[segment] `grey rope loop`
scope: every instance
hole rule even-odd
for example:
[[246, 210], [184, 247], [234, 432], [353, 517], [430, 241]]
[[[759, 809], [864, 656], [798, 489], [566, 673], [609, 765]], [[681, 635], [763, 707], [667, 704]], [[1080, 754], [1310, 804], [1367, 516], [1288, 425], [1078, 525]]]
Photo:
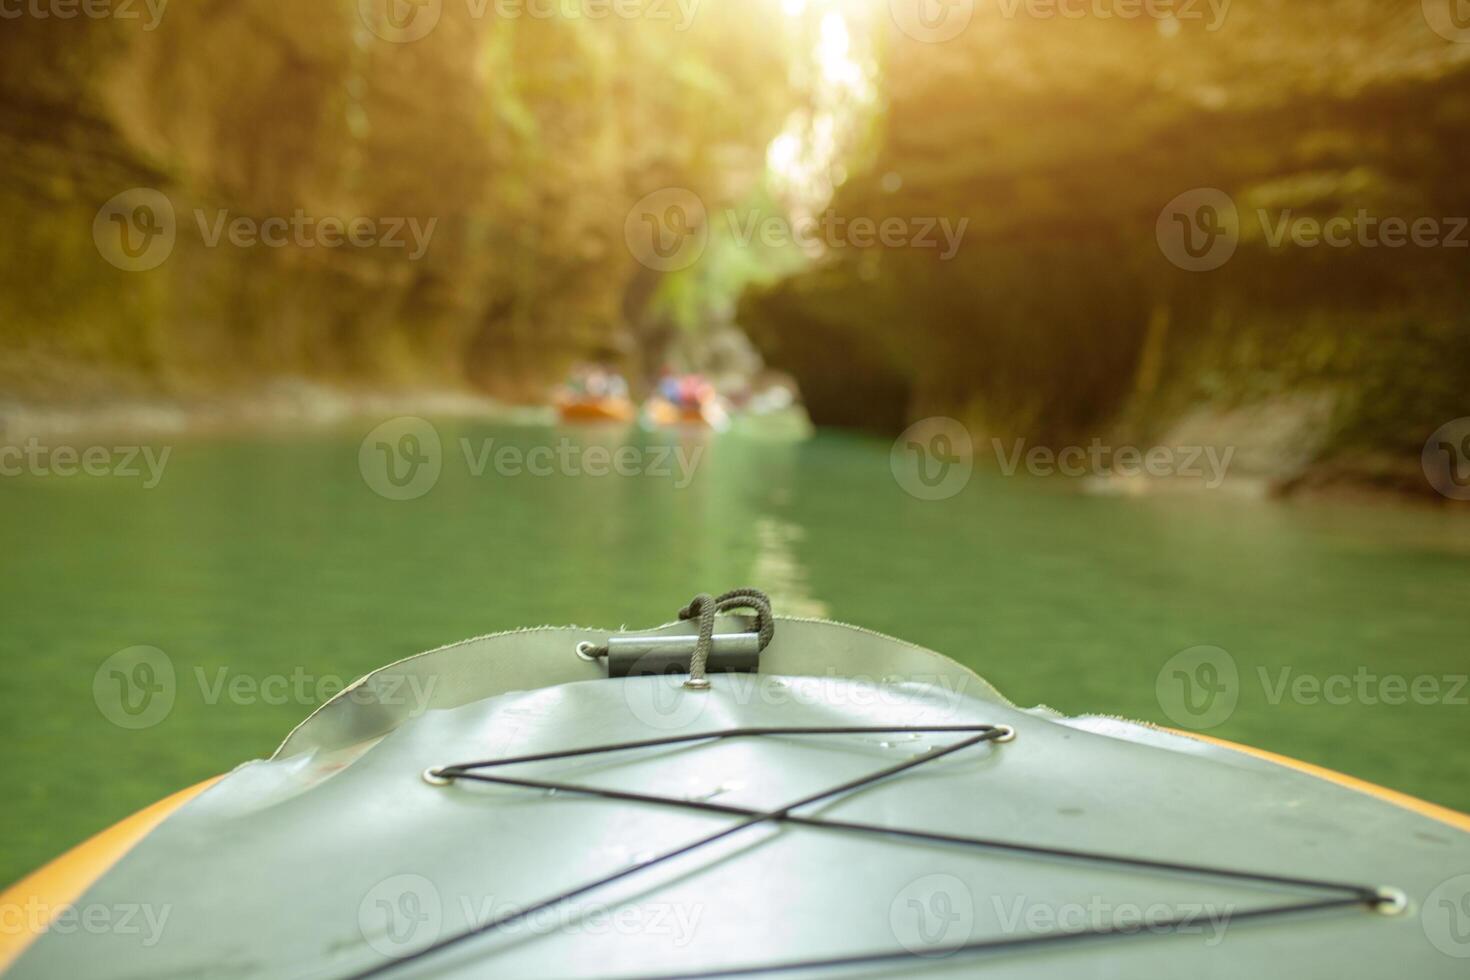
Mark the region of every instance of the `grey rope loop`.
[[710, 684], [705, 674], [712, 646], [716, 614], [742, 608], [754, 609], [756, 614], [756, 631], [759, 636], [759, 650], [764, 651], [774, 637], [774, 624], [769, 597], [759, 590], [751, 588], [730, 590], [716, 598], [706, 593], [699, 594], [678, 613], [680, 621], [698, 618], [698, 635], [690, 666], [690, 676], [684, 686], [691, 690], [709, 690]]
[[[713, 643], [716, 614], [743, 608], [754, 609], [756, 622], [755, 629], [758, 636], [758, 651], [764, 651], [774, 637], [775, 624], [770, 599], [764, 592], [753, 588], [742, 588], [729, 591], [717, 597], [704, 593], [697, 595], [678, 614], [678, 620], [685, 621], [697, 618], [699, 628], [691, 663], [690, 677], [684, 686], [692, 690], [707, 690], [710, 684], [706, 676], [707, 666]], [[609, 646], [585, 641], [577, 645], [577, 655], [586, 661], [594, 661], [609, 656]]]

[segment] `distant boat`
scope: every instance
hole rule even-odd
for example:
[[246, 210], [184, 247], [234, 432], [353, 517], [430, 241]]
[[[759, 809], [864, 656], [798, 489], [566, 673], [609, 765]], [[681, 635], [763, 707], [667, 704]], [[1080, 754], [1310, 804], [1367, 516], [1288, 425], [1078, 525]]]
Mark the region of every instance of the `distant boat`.
[[637, 416], [637, 408], [630, 399], [623, 397], [566, 397], [558, 400], [556, 407], [561, 421], [567, 423], [585, 424], [590, 423], [631, 423]]
[[[1402, 977], [1464, 980], [1463, 874], [1470, 865], [1470, 817], [1290, 759], [1142, 723], [1016, 706], [969, 668], [928, 650], [860, 628], [819, 620], [771, 618], [765, 598], [741, 589], [699, 609], [755, 595], [758, 613], [630, 632], [547, 626], [485, 636], [408, 658], [359, 679], [295, 728], [273, 755], [174, 796], [88, 842], [0, 895], [22, 927], [0, 931], [0, 969], [15, 956], [10, 977], [454, 978], [895, 977]], [[711, 672], [697, 677], [696, 648]]]
[[655, 396], [646, 402], [643, 411], [643, 419], [649, 427], [672, 427], [687, 426], [706, 427], [722, 432], [730, 427], [730, 415], [716, 399], [693, 405], [678, 405], [664, 398]]

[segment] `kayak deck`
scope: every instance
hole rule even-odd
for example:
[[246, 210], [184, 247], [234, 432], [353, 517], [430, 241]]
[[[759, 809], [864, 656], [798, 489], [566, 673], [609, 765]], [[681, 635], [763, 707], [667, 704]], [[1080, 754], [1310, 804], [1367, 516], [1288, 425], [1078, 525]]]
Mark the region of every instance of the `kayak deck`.
[[[1461, 975], [1411, 911], [1456, 868], [1470, 865], [1470, 835], [1324, 780], [1159, 729], [1016, 708], [970, 672], [926, 650], [834, 624], [783, 620], [757, 674], [714, 676], [709, 692], [685, 692], [673, 677], [606, 678], [572, 651], [606, 632], [546, 629], [482, 638], [395, 664], [316, 714], [271, 759], [244, 765], [167, 819], [82, 897], [83, 905], [140, 903], [172, 911], [155, 944], [125, 934], [47, 934], [17, 962], [15, 976], [221, 974], [252, 976], [680, 977], [822, 961], [790, 975], [962, 976], [993, 967], [1008, 977], [1216, 975], [1364, 975], [1377, 970], [1434, 978]], [[411, 676], [448, 678], [424, 704], [389, 703]], [[1388, 885], [1409, 896], [1409, 915], [1382, 915], [1373, 896]], [[1010, 728], [1014, 741], [976, 737]], [[483, 782], [471, 773], [536, 785]], [[1054, 941], [1076, 931], [1087, 941]]]

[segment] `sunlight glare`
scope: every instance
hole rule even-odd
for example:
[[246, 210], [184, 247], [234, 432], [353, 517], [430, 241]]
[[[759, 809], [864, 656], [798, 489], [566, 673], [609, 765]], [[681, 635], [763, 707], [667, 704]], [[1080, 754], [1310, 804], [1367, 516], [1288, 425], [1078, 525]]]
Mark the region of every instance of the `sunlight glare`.
[[874, 0], [783, 0], [782, 8], [789, 17], [806, 17], [815, 30], [807, 52], [807, 71], [797, 73], [809, 76], [811, 109], [793, 113], [782, 132], [769, 144], [766, 157], [773, 190], [786, 201], [794, 216], [826, 208], [844, 171], [843, 157], [850, 152], [860, 121], [876, 101], [875, 65], [866, 45], [854, 42], [854, 29], [867, 31]]

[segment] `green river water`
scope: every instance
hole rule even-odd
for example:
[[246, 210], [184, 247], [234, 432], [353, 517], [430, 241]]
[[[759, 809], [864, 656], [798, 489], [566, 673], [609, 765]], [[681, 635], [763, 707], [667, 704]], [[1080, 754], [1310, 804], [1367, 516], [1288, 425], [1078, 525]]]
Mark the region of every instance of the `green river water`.
[[[749, 584], [768, 589], [781, 613], [832, 617], [924, 644], [972, 666], [1016, 702], [1179, 725], [1212, 689], [1236, 700], [1209, 733], [1292, 755], [1460, 809], [1470, 809], [1470, 764], [1461, 748], [1470, 731], [1466, 614], [1470, 609], [1470, 524], [1462, 514], [1388, 504], [1257, 501], [1213, 493], [1135, 497], [1089, 497], [1075, 479], [1012, 477], [981, 469], [958, 496], [931, 502], [907, 494], [891, 472], [888, 441], [828, 433], [806, 443], [442, 423], [441, 476], [421, 498], [392, 500], [373, 490], [372, 458], [358, 455], [368, 425], [307, 436], [154, 440], [170, 454], [158, 486], [144, 488], [146, 477], [25, 475], [0, 478], [0, 582], [5, 600], [0, 725], [7, 747], [6, 805], [0, 808], [0, 881], [10, 881], [95, 831], [170, 792], [264, 754], [341, 682], [419, 650], [502, 629], [538, 624], [651, 625], [666, 621], [691, 594]], [[118, 726], [103, 661], [135, 645], [163, 650], [177, 677], [168, 711], [144, 728]], [[615, 448], [631, 438], [640, 476], [496, 471], [496, 450]], [[658, 448], [678, 439], [693, 478]]]

